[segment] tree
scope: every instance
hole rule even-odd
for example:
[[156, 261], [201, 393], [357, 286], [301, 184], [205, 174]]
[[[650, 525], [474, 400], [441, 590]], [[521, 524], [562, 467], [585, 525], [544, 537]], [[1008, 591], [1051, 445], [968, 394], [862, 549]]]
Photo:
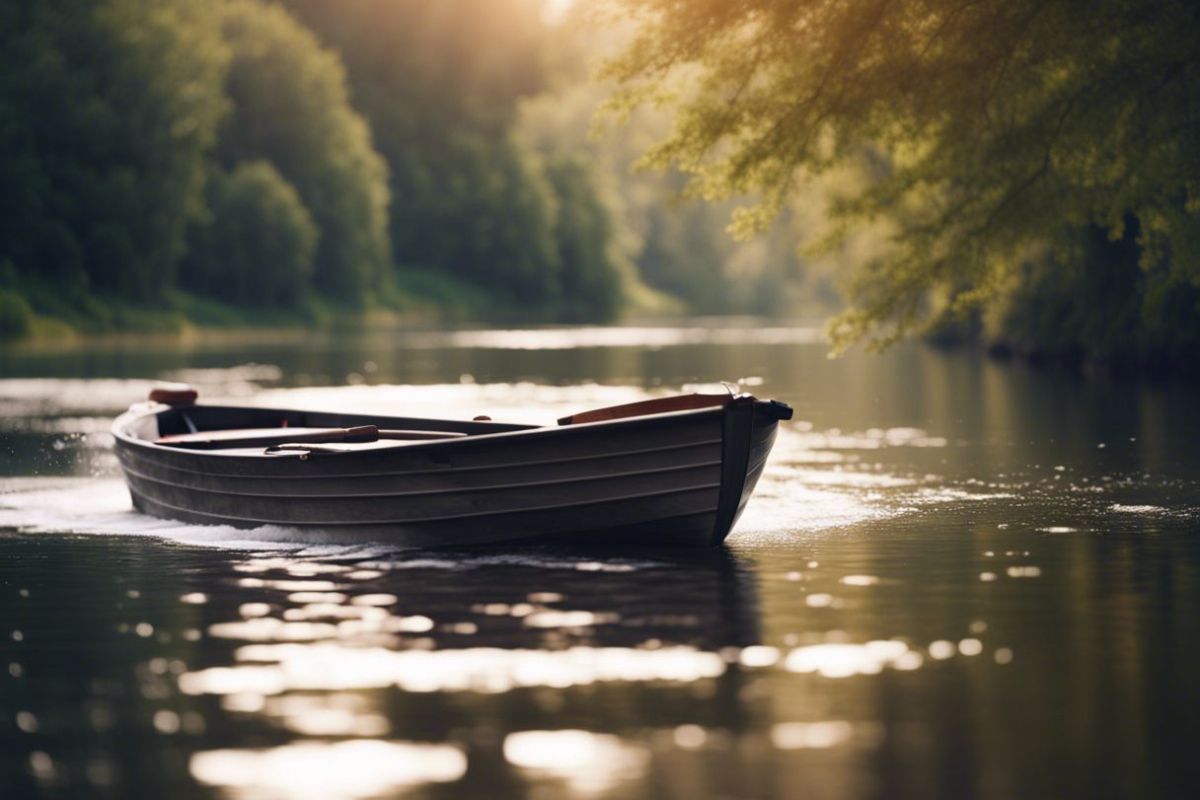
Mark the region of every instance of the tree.
[[832, 330], [839, 345], [863, 338], [880, 345], [945, 313], [972, 309], [1001, 295], [1036, 262], [1085, 261], [1080, 245], [1091, 227], [1116, 242], [1136, 223], [1137, 299], [1147, 332], [1162, 308], [1182, 303], [1184, 318], [1196, 323], [1200, 268], [1200, 6], [1185, 0], [975, 0], [820, 2], [814, 0], [618, 0], [640, 25], [638, 38], [605, 72], [623, 84], [613, 104], [626, 110], [652, 98], [675, 109], [674, 131], [646, 155], [649, 164], [677, 164], [692, 175], [691, 191], [709, 198], [756, 194], [733, 218], [734, 232], [747, 235], [764, 228], [803, 182], [838, 169], [862, 169], [871, 179], [836, 199], [831, 209], [840, 227], [885, 216], [893, 230], [887, 255], [862, 263], [850, 287], [854, 307], [839, 317]]
[[215, 172], [210, 179], [208, 190], [210, 219], [194, 233], [192, 253], [188, 257], [182, 277], [185, 288], [239, 305], [295, 308], [306, 295], [311, 284], [318, 229], [295, 189], [267, 162], [259, 160], [241, 164], [231, 173]]
[[587, 165], [579, 159], [560, 157], [548, 165], [547, 173], [559, 200], [554, 229], [558, 255], [561, 264], [563, 317], [569, 321], [610, 320], [616, 316], [622, 304], [622, 288], [627, 281], [621, 271], [632, 269], [631, 265], [622, 265], [613, 234], [614, 223], [608, 209], [600, 200]]
[[184, 0], [1, 0], [0, 5], [0, 260], [11, 259], [27, 281], [41, 282], [50, 293], [83, 299], [93, 290], [143, 302], [157, 301], [174, 281], [177, 264], [184, 251], [187, 221], [201, 208], [206, 154], [214, 140], [218, 122], [225, 109], [221, 88], [227, 55], [205, 13]]
[[231, 0], [222, 8], [221, 29], [233, 55], [226, 87], [234, 109], [222, 129], [216, 154], [226, 169], [234, 169], [243, 161], [266, 158], [297, 192], [319, 230], [314, 277], [315, 286], [328, 297], [355, 304], [380, 287], [392, 262], [387, 223], [389, 196], [386, 164], [374, 149], [368, 123], [350, 106], [343, 67], [336, 53], [322, 49], [313, 35], [278, 6], [244, 0]]
[[340, 53], [347, 67], [354, 103], [369, 120], [381, 153], [390, 165], [392, 201], [390, 229], [398, 260], [406, 266], [437, 271], [485, 288], [496, 299], [529, 312], [546, 313], [559, 299], [559, 263], [554, 247], [554, 194], [529, 152], [510, 133], [519, 96], [536, 91], [543, 79], [539, 59], [541, 30], [538, 5], [527, 0], [345, 0], [336, 4], [318, 0], [286, 0], [286, 7]]

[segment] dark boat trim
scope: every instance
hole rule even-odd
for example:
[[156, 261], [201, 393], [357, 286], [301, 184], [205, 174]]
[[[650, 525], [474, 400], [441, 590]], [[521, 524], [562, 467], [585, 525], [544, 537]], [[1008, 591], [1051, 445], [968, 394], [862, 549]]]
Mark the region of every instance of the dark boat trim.
[[[456, 473], [485, 470], [572, 463], [640, 455], [721, 444], [722, 439], [707, 439], [681, 444], [556, 459], [531, 460], [472, 466], [455, 466], [452, 471]], [[143, 452], [160, 453], [164, 450], [190, 454], [202, 453], [205, 457], [218, 455], [225, 458], [243, 458], [300, 459], [305, 451], [289, 451], [268, 456], [233, 455], [214, 451], [191, 451], [179, 448], [165, 448], [135, 439], [126, 439], [128, 443], [141, 447]], [[429, 469], [418, 470], [335, 473], [337, 478], [399, 477], [429, 474]], [[334, 477], [328, 474], [308, 475], [254, 475], [255, 480], [321, 480]], [[360, 455], [414, 450], [413, 446], [398, 445], [394, 448], [381, 448], [357, 453], [343, 452], [334, 453], [320, 452], [320, 456]], [[198, 475], [211, 476], [211, 472], [170, 464], [170, 469]], [[477, 443], [483, 436], [468, 437]], [[443, 440], [447, 443], [461, 440]]]
[[[258, 492], [243, 492], [197, 487], [190, 487], [192, 491], [215, 495], [283, 499], [329, 499], [396, 498], [400, 497], [415, 498], [490, 491], [517, 490], [576, 483], [660, 474], [718, 466], [722, 463], [719, 459], [679, 466], [572, 477], [561, 479], [516, 483], [405, 492], [366, 492], [350, 494], [328, 494], [306, 493], [302, 495], [283, 495]], [[167, 486], [177, 486], [170, 481], [148, 475], [128, 466], [123, 466], [124, 471], [140, 480]], [[389, 473], [369, 473], [371, 477], [389, 475]], [[452, 473], [464, 472], [468, 470], [455, 468]], [[494, 467], [475, 467], [470, 469], [475, 470]], [[525, 462], [543, 464], [556, 462]], [[338, 478], [351, 477], [339, 474]]]
[[[422, 524], [464, 519], [556, 510], [575, 507], [599, 505], [715, 489], [719, 487], [719, 483], [713, 483], [638, 494], [630, 494], [593, 500], [477, 512], [462, 514], [415, 518], [343, 521], [323, 521], [312, 525], [312, 527]], [[226, 514], [214, 514], [174, 505], [152, 497], [150, 502], [187, 513], [220, 519], [225, 521], [234, 520], [262, 525], [276, 525], [286, 527], [305, 527], [305, 523], [298, 523]], [[708, 509], [700, 513], [710, 513], [717, 509]]]

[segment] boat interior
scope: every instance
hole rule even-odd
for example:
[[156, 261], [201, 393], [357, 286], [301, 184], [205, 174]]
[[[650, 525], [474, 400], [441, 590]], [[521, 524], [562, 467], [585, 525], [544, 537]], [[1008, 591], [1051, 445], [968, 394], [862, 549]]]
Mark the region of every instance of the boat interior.
[[[122, 432], [132, 438], [176, 449], [216, 451], [239, 455], [286, 454], [290, 452], [343, 452], [394, 447], [480, 435], [539, 429], [544, 426], [496, 422], [484, 416], [469, 420], [432, 419], [262, 408], [196, 405], [194, 392], [188, 391], [180, 403], [165, 405], [154, 413], [134, 416]], [[650, 400], [581, 412], [558, 420], [558, 425], [574, 425], [722, 406], [728, 403], [732, 395], [708, 395], [690, 394]], [[151, 393], [151, 402], [163, 402], [163, 395]]]
[[324, 451], [362, 450], [478, 435], [535, 429], [539, 426], [476, 420], [469, 421], [380, 416], [278, 409], [192, 405], [166, 408], [157, 413], [135, 418], [124, 432], [131, 437], [163, 446], [193, 450], [243, 451], [251, 447], [255, 453], [287, 451], [293, 449]]

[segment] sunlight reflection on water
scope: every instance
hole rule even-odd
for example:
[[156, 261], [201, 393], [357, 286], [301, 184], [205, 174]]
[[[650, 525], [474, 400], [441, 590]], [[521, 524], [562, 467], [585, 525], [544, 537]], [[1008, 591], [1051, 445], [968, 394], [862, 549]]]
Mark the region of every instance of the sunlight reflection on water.
[[567, 729], [524, 731], [508, 734], [503, 741], [503, 756], [512, 765], [532, 772], [536, 776], [549, 776], [565, 783], [572, 792], [586, 795], [603, 793], [619, 783], [637, 776], [649, 763], [649, 754], [643, 749], [625, 742], [615, 736]]
[[367, 739], [352, 739], [333, 742], [310, 741], [294, 743], [268, 749], [217, 750], [196, 753], [191, 758], [190, 771], [199, 782], [229, 789], [234, 797], [257, 798], [313, 798], [317, 800], [352, 800], [375, 797], [421, 784], [452, 782], [461, 777], [468, 764], [461, 750], [449, 746]]
[[[685, 382], [740, 375], [796, 404], [801, 419], [782, 426], [775, 453], [726, 551], [705, 555], [636, 551], [582, 553], [550, 548], [401, 553], [387, 546], [277, 528], [250, 530], [184, 525], [134, 514], [108, 451], [107, 419], [146, 392], [149, 380], [0, 379], [0, 422], [33, 452], [53, 449], [67, 466], [41, 475], [42, 461], [0, 480], [0, 535], [37, 555], [4, 574], [17, 624], [0, 625], [8, 687], [39, 680], [70, 628], [72, 668], [128, 659], [80, 688], [79, 719], [40, 704], [50, 694], [20, 691], [13, 715], [23, 770], [47, 788], [78, 774], [101, 793], [122, 783], [125, 766], [108, 749], [114, 730], [147, 732], [138, 747], [186, 766], [192, 780], [227, 797], [367, 797], [492, 791], [499, 797], [871, 796], [897, 759], [933, 776], [965, 752], [996, 775], [1015, 776], [1033, 748], [1048, 748], [1063, 705], [1086, 703], [1054, 661], [1064, 648], [1114, 686], [1114, 666], [1149, 674], [1143, 645], [1169, 628], [1145, 624], [1150, 606], [1180, 621], [1194, 604], [1194, 569], [1162, 529], [1184, 529], [1197, 518], [1194, 486], [1185, 475], [1148, 475], [1177, 434], [1141, 432], [1097, 449], [1095, 432], [1068, 413], [1037, 427], [1045, 396], [1014, 404], [969, 370], [941, 383], [940, 366], [895, 384], [872, 366], [858, 385], [809, 379], [827, 363], [789, 348], [774, 363], [742, 345], [806, 342], [809, 332], [765, 326], [758, 333], [629, 329], [428, 333], [404, 336], [403, 360], [437, 363], [421, 376], [338, 354], [303, 367], [323, 381], [377, 384], [293, 389], [297, 369], [247, 363], [217, 368], [201, 358], [160, 374], [201, 384], [203, 398], [279, 406], [548, 423], [565, 413], [667, 393]], [[667, 346], [690, 352], [712, 346], [738, 353], [714, 367], [685, 365], [671, 388], [636, 379], [656, 368], [645, 354]], [[1158, 690], [1148, 685], [1103, 699], [1128, 719], [1144, 719]], [[617, 363], [613, 372], [553, 375], [568, 349]], [[44, 743], [80, 731], [96, 738], [82, 766]], [[41, 578], [33, 577], [56, 532], [100, 534], [72, 540]], [[491, 380], [481, 371], [503, 358], [525, 359]], [[120, 669], [128, 671], [126, 695], [105, 694]], [[1002, 789], [955, 786], [978, 796], [1006, 796]], [[478, 348], [486, 357], [443, 363]], [[1071, 460], [1072, 434], [1086, 456]], [[1119, 725], [1087, 734], [1121, 736]]]
[[605, 347], [668, 347], [684, 345], [761, 344], [824, 344], [829, 340], [823, 329], [815, 327], [805, 328], [776, 326], [739, 328], [694, 326], [682, 328], [658, 327], [606, 326], [517, 330], [461, 331], [432, 336], [428, 341], [439, 345], [447, 343], [457, 347], [530, 350], [548, 350]]

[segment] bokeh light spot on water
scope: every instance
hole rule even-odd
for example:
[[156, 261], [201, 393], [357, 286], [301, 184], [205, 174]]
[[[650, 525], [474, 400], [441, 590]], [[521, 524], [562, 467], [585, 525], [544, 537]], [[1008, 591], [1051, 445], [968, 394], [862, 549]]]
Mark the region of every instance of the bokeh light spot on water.
[[178, 733], [181, 727], [181, 721], [179, 716], [176, 712], [165, 709], [160, 709], [154, 713], [153, 720], [153, 726], [155, 730], [162, 734], [167, 735]]
[[978, 639], [974, 638], [968, 638], [960, 641], [958, 645], [958, 652], [963, 655], [969, 657], [979, 655], [983, 650], [982, 642]]
[[614, 612], [604, 613], [598, 613], [582, 610], [566, 611], [545, 610], [532, 613], [525, 617], [523, 621], [525, 625], [538, 628], [575, 628], [614, 623], [619, 621], [620, 616]]
[[56, 766], [54, 761], [51, 756], [43, 751], [35, 751], [30, 754], [28, 761], [30, 769], [36, 779], [42, 782], [51, 782], [56, 776]]
[[467, 761], [461, 750], [448, 745], [368, 739], [352, 739], [341, 741], [303, 741], [266, 749], [229, 749], [202, 751], [192, 755], [189, 766], [192, 776], [201, 783], [222, 788], [235, 798], [291, 797], [318, 800], [356, 800], [374, 797], [424, 784], [453, 782], [465, 774]]
[[739, 658], [741, 665], [749, 667], [768, 667], [777, 663], [780, 659], [780, 651], [776, 648], [767, 646], [757, 645], [742, 649]]
[[351, 598], [350, 603], [357, 606], [389, 606], [397, 603], [398, 599], [394, 594], [386, 593], [375, 593], [371, 594], [358, 595]]
[[271, 613], [271, 607], [268, 603], [255, 602], [253, 603], [244, 603], [239, 606], [238, 611], [241, 616], [245, 618], [263, 617]]
[[546, 686], [563, 687], [613, 681], [649, 681], [688, 682], [717, 677], [726, 670], [720, 655], [680, 646], [651, 649], [575, 647], [567, 650], [511, 650], [488, 648], [433, 650], [419, 649], [397, 650], [323, 642], [314, 644], [282, 643], [247, 645], [236, 652], [240, 666], [208, 668], [180, 675], [180, 689], [187, 694], [234, 694], [246, 692], [267, 695], [293, 690], [317, 691], [396, 686], [412, 692], [456, 691], [505, 692], [521, 686]]
[[1156, 505], [1140, 504], [1129, 504], [1113, 503], [1108, 506], [1109, 511], [1127, 514], [1142, 514], [1146, 515], [1162, 513], [1168, 511], [1165, 507]]
[[675, 745], [686, 750], [694, 750], [702, 748], [709, 740], [708, 732], [701, 726], [693, 724], [684, 724], [675, 728], [672, 733], [672, 738]]
[[307, 604], [325, 603], [334, 604], [342, 604], [348, 597], [343, 593], [331, 592], [299, 591], [291, 593], [287, 595], [287, 600], [294, 603]]
[[583, 730], [532, 730], [509, 733], [503, 741], [503, 753], [506, 761], [516, 767], [563, 782], [573, 793], [600, 794], [608, 791], [623, 781], [638, 777], [650, 760], [648, 752], [642, 747], [628, 743], [613, 735], [595, 733]]
[[843, 721], [823, 721], [821, 722], [798, 722], [776, 723], [770, 730], [770, 738], [774, 747], [785, 750], [806, 749], [825, 749], [847, 743], [854, 736], [854, 727], [851, 723]]
[[788, 671], [802, 673], [816, 673], [828, 678], [842, 678], [855, 675], [880, 673], [884, 667], [893, 665], [909, 651], [908, 645], [900, 641], [872, 641], [864, 644], [839, 644], [835, 643], [806, 646], [792, 650], [785, 659], [784, 666]]
[[938, 660], [942, 660], [950, 658], [957, 652], [957, 648], [954, 643], [944, 640], [938, 640], [930, 643], [928, 650], [930, 657]]

